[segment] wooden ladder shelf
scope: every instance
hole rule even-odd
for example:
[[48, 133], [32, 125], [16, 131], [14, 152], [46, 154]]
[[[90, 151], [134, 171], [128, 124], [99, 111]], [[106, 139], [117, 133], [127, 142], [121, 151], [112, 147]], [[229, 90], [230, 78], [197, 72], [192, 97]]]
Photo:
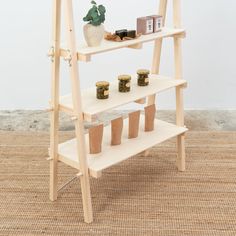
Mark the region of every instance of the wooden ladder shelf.
[[[58, 195], [58, 162], [60, 161], [78, 170], [76, 178], [80, 178], [85, 222], [90, 224], [93, 220], [93, 216], [90, 189], [90, 176], [97, 178], [101, 176], [102, 171], [143, 151], [147, 153], [149, 148], [176, 136], [177, 138], [177, 166], [180, 171], [185, 171], [185, 133], [187, 129], [184, 125], [183, 90], [187, 85], [186, 81], [182, 79], [182, 65], [181, 42], [185, 35], [185, 31], [181, 27], [180, 0], [173, 0], [174, 25], [172, 29], [164, 27], [161, 32], [148, 35], [144, 35], [137, 39], [119, 43], [115, 42], [105, 41], [98, 47], [76, 46], [76, 41], [73, 14], [72, 0], [65, 0], [66, 29], [68, 48], [62, 48], [60, 40], [61, 30], [61, 20], [62, 0], [53, 0], [53, 44], [49, 52], [51, 58], [52, 76], [50, 110], [51, 114], [50, 147], [49, 151], [50, 157], [50, 200], [55, 201]], [[117, 90], [117, 84], [113, 82], [110, 86], [110, 93], [113, 95], [107, 100], [97, 100], [94, 94], [94, 88], [81, 91], [80, 84], [78, 61], [90, 61], [93, 55], [123, 48], [130, 48], [141, 49], [143, 44], [151, 41], [155, 42], [154, 47], [153, 60], [150, 78], [150, 86], [139, 88], [134, 82], [132, 85], [132, 91], [126, 94], [120, 94]], [[89, 138], [84, 129], [84, 120], [91, 121], [96, 120], [97, 115], [108, 110], [133, 102], [145, 102], [149, 105], [155, 104], [156, 99], [155, 94], [175, 87], [176, 93], [176, 125], [159, 120], [155, 120], [156, 131], [148, 132], [144, 132], [144, 127], [140, 125], [139, 136], [134, 139], [127, 139], [128, 125], [128, 121], [124, 119], [124, 125], [121, 145], [115, 146], [110, 146], [110, 125], [104, 128], [102, 152], [98, 154], [89, 154], [89, 147], [88, 149]], [[168, 37], [172, 37], [174, 41], [174, 50], [175, 72], [173, 78], [166, 77], [159, 74], [162, 43], [163, 39]], [[59, 114], [60, 110], [70, 115], [75, 127], [75, 138], [66, 142], [59, 144]], [[71, 84], [71, 94], [63, 96], [59, 95], [60, 65], [60, 59], [63, 58], [68, 62]], [[159, 9], [158, 14], [163, 16], [164, 24], [165, 22], [167, 4], [167, 0], [160, 0]], [[144, 119], [142, 115], [139, 123], [144, 125]]]

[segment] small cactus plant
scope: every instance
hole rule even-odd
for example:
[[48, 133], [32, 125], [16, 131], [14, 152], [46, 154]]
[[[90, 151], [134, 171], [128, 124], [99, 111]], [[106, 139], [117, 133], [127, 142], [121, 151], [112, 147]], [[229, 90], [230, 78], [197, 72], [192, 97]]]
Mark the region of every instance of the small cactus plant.
[[87, 22], [92, 25], [94, 26], [98, 26], [102, 24], [105, 20], [105, 16], [106, 10], [104, 6], [102, 5], [98, 5], [97, 7], [97, 3], [95, 1], [91, 1], [92, 6], [85, 17], [84, 16], [83, 21]]

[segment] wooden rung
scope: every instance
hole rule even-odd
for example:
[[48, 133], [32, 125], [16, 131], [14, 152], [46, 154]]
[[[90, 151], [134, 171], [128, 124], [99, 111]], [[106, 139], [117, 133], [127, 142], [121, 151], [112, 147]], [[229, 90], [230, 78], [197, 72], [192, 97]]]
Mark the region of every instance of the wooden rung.
[[54, 51], [54, 47], [51, 47], [48, 52], [47, 55], [49, 57], [54, 57], [55, 53]]
[[72, 182], [78, 178], [76, 175], [75, 177], [74, 177], [68, 181], [62, 186], [58, 189], [58, 193], [59, 192], [61, 191], [65, 188]]
[[143, 151], [138, 154], [139, 155], [146, 157], [148, 157], [150, 153], [150, 149], [146, 149], [148, 150]]
[[97, 179], [101, 177], [102, 175], [102, 171], [95, 171], [89, 170], [89, 172], [90, 176]]
[[141, 98], [143, 99], [136, 100], [135, 103], [141, 104], [145, 104], [146, 102], [146, 98]]
[[188, 85], [186, 81], [185, 83], [175, 87], [178, 88], [183, 88], [183, 89], [187, 88]]
[[143, 45], [142, 43], [136, 43], [138, 44], [130, 45], [129, 44], [128, 48], [137, 49], [142, 49]]
[[59, 105], [59, 110], [62, 112], [64, 112], [70, 115], [71, 116], [75, 116], [73, 109], [68, 108], [60, 104]]
[[[45, 160], [49, 161], [53, 161], [54, 159], [50, 157], [49, 157]], [[57, 160], [57, 162], [60, 162], [60, 160]]]
[[[88, 62], [91, 61], [91, 56], [89, 55], [84, 55], [77, 53], [77, 60], [80, 61]], [[68, 51], [64, 49], [60, 49], [60, 56], [64, 58], [67, 58], [68, 54]]]
[[83, 113], [83, 118], [85, 121], [92, 122], [96, 122], [98, 119], [98, 115], [92, 115]]
[[83, 175], [80, 171], [79, 173], [75, 175], [79, 178], [83, 176]]
[[70, 118], [72, 119], [70, 120], [74, 121], [78, 120], [78, 117], [74, 116]]
[[89, 55], [83, 55], [78, 53], [77, 56], [77, 57], [79, 61], [90, 62], [91, 60], [91, 56]]
[[178, 34], [174, 35], [174, 38], [186, 38], [186, 32], [184, 32], [186, 31], [182, 32]]
[[55, 110], [53, 108], [49, 108], [44, 111], [49, 112], [51, 112]]

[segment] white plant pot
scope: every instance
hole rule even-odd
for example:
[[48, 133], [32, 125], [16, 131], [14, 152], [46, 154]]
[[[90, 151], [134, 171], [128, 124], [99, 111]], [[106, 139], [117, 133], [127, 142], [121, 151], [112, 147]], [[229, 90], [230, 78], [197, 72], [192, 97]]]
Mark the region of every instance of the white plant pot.
[[85, 25], [84, 26], [84, 36], [87, 43], [89, 47], [95, 47], [100, 45], [104, 37], [105, 30], [104, 29], [104, 25], [102, 24], [98, 26], [94, 26], [91, 24], [87, 24]]

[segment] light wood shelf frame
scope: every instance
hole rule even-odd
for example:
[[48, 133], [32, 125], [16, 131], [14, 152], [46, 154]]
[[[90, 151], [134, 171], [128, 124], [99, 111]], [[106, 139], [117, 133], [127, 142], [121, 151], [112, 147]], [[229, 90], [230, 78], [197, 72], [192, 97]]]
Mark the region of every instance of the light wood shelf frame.
[[[185, 133], [187, 129], [184, 125], [184, 113], [183, 90], [188, 83], [182, 79], [182, 40], [185, 36], [185, 30], [181, 28], [180, 0], [173, 0], [174, 25], [172, 29], [164, 27], [161, 32], [143, 36], [134, 40], [118, 43], [105, 41], [98, 47], [76, 46], [76, 41], [74, 24], [72, 0], [53, 0], [53, 22], [52, 45], [49, 54], [52, 63], [51, 96], [50, 106], [51, 118], [49, 158], [50, 162], [50, 192], [49, 196], [51, 201], [57, 200], [58, 194], [58, 162], [60, 161], [78, 170], [76, 178], [80, 178], [84, 216], [84, 221], [90, 224], [93, 220], [93, 216], [90, 187], [90, 176], [97, 178], [101, 176], [102, 171], [143, 151], [147, 154], [148, 148], [177, 136], [177, 166], [180, 171], [185, 171]], [[128, 94], [120, 95], [116, 90], [117, 84], [111, 84], [111, 95], [109, 100], [100, 101], [96, 100], [94, 93], [94, 88], [83, 90], [80, 89], [79, 67], [78, 61], [90, 61], [93, 55], [123, 48], [141, 49], [143, 44], [150, 41], [154, 42], [153, 60], [150, 78], [150, 86], [141, 88], [132, 83], [132, 91]], [[131, 102], [145, 103], [148, 97], [147, 105], [151, 105], [156, 103], [156, 94], [172, 88], [175, 88], [176, 96], [176, 125], [159, 120], [155, 120], [156, 129], [151, 132], [145, 132], [143, 127], [144, 121], [141, 115], [139, 135], [136, 139], [127, 139], [128, 127], [127, 120], [124, 121], [124, 127], [121, 146], [110, 146], [110, 127], [105, 127], [104, 132], [103, 153], [92, 155], [88, 153], [88, 136], [84, 129], [84, 120], [91, 121], [95, 121], [98, 114]], [[172, 37], [174, 41], [175, 76], [172, 78], [159, 75], [162, 43], [163, 39], [168, 37]], [[66, 142], [59, 144], [59, 112], [62, 111], [68, 113], [75, 125], [75, 138]], [[60, 96], [59, 92], [60, 84], [60, 60], [62, 56], [68, 62], [71, 86], [71, 94], [64, 96]], [[62, 48], [60, 36], [61, 34], [61, 27], [62, 9], [65, 9], [67, 44], [67, 48]], [[158, 14], [163, 16], [165, 24], [167, 4], [167, 0], [160, 0]], [[62, 8], [62, 2], [66, 5]]]

